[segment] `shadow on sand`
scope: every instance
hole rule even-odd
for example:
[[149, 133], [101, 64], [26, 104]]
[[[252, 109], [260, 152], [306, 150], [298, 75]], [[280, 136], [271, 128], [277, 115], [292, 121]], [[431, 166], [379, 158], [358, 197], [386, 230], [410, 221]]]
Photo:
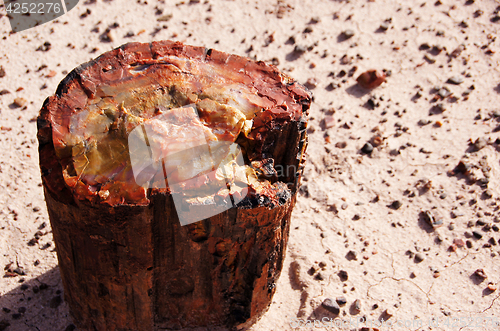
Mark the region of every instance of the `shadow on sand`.
[[69, 312], [69, 308], [64, 301], [64, 296], [61, 278], [58, 266], [39, 276], [25, 281], [21, 283], [14, 289], [0, 296], [0, 306], [2, 309], [0, 313], [0, 330], [11, 331], [67, 331], [76, 330]]

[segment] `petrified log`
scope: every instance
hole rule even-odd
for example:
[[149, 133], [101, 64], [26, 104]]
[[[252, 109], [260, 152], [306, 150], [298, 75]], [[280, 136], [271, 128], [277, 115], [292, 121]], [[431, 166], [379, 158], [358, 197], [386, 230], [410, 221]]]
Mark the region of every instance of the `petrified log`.
[[132, 43], [124, 45], [74, 69], [59, 85], [55, 95], [46, 99], [38, 117], [38, 132], [40, 163], [45, 196], [53, 231], [66, 300], [78, 325], [91, 330], [159, 330], [201, 326], [246, 326], [255, 322], [269, 307], [282, 266], [288, 236], [291, 214], [303, 167], [306, 144], [306, 119], [312, 96], [308, 91], [271, 65], [201, 47], [187, 46], [177, 42], [162, 41], [148, 44]]

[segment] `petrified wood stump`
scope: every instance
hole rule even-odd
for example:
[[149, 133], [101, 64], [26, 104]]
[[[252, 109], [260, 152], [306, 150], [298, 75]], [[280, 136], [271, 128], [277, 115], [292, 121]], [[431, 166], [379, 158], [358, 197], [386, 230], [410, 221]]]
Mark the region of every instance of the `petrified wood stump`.
[[282, 266], [289, 231], [290, 219], [303, 166], [306, 143], [306, 118], [311, 100], [310, 92], [274, 67], [242, 57], [170, 41], [148, 43], [129, 43], [75, 69], [60, 83], [55, 94], [45, 101], [38, 119], [38, 132], [40, 163], [46, 201], [54, 235], [66, 300], [79, 327], [93, 330], [160, 330], [199, 326], [245, 326], [254, 323], [269, 307]]

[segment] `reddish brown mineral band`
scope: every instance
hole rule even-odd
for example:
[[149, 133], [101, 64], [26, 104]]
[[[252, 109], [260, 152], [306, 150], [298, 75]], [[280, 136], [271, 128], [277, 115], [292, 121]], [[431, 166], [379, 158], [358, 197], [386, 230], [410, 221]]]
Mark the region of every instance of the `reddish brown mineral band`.
[[[176, 42], [162, 41], [149, 44], [127, 44], [75, 69], [60, 84], [55, 94], [45, 101], [38, 119], [39, 154], [43, 185], [57, 251], [66, 300], [79, 327], [91, 330], [163, 330], [203, 326], [241, 326], [253, 324], [268, 308], [282, 267], [292, 212], [303, 166], [306, 144], [306, 117], [311, 101], [310, 93], [274, 67], [245, 58], [199, 47], [187, 46]], [[259, 177], [248, 183], [248, 194], [237, 205], [196, 223], [181, 226], [170, 187], [139, 187], [131, 171], [125, 171], [129, 161], [124, 136], [140, 124], [156, 116], [158, 111], [168, 114], [168, 107], [158, 107], [170, 103], [172, 108], [194, 104], [200, 112], [200, 117], [218, 140], [233, 142], [241, 146], [245, 159], [245, 169], [257, 172]], [[238, 117], [238, 125], [229, 125], [234, 118], [225, 118], [224, 114]], [[87, 168], [93, 163], [98, 171]], [[102, 163], [107, 157], [112, 163]]]

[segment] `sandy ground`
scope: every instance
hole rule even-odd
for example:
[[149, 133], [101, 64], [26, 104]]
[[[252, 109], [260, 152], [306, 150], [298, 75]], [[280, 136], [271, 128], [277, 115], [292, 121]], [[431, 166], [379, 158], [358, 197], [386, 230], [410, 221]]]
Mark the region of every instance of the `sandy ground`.
[[[499, 279], [500, 275], [500, 184], [500, 113], [499, 30], [498, 1], [488, 0], [395, 1], [391, 0], [356, 1], [298, 0], [259, 1], [158, 1], [81, 1], [70, 13], [44, 25], [18, 33], [11, 33], [7, 16], [0, 17], [0, 91], [0, 125], [0, 265], [6, 267], [0, 285], [0, 330], [75, 330], [64, 300], [51, 231], [42, 191], [38, 163], [35, 119], [45, 97], [53, 94], [59, 81], [76, 66], [126, 42], [172, 39], [272, 62], [303, 84], [308, 81], [316, 100], [310, 111], [308, 161], [297, 206], [294, 211], [287, 256], [271, 307], [252, 330], [355, 330], [378, 325], [379, 330], [500, 330], [491, 322], [500, 321]], [[368, 69], [387, 70], [387, 82], [370, 91], [356, 85], [356, 76]], [[370, 140], [375, 147], [370, 154], [362, 147]], [[425, 212], [435, 220], [436, 228], [431, 226]], [[455, 168], [462, 160], [464, 167]]]

